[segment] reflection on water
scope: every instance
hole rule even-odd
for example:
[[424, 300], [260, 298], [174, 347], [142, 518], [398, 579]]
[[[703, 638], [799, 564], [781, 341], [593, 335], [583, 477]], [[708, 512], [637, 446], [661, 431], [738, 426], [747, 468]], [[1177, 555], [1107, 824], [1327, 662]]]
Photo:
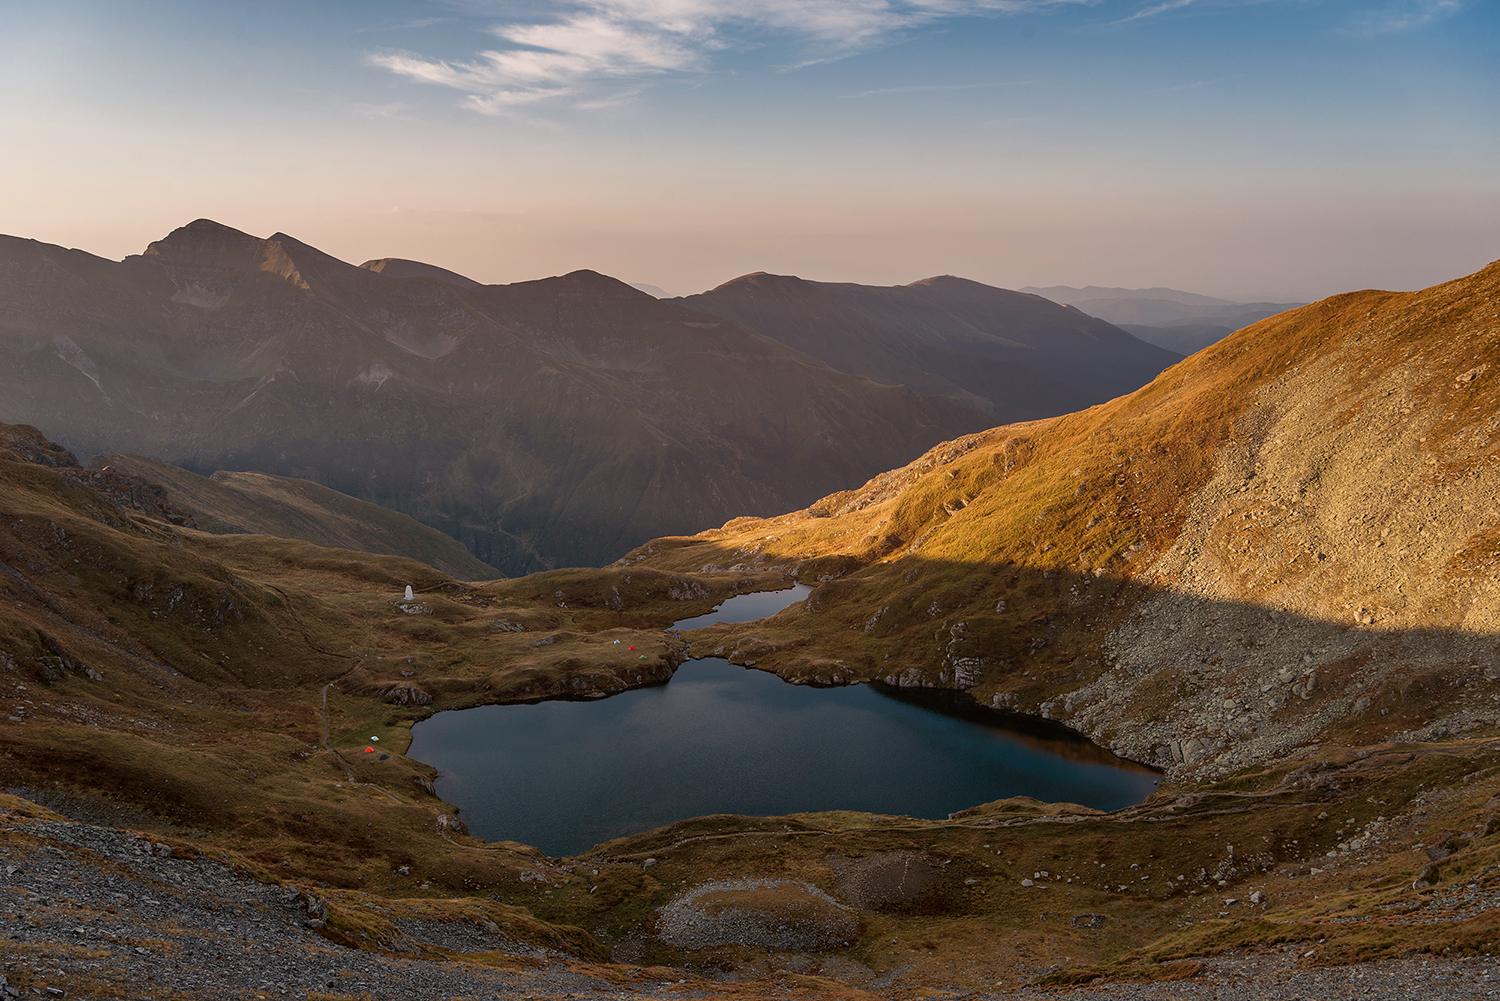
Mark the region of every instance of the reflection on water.
[[472, 833], [487, 840], [510, 839], [535, 845], [554, 855], [574, 854], [602, 841], [691, 817], [720, 813], [767, 815], [844, 809], [938, 819], [974, 805], [1018, 795], [1112, 809], [1138, 802], [1155, 789], [1154, 776], [1076, 740], [1060, 739], [1065, 730], [1020, 732], [986, 709], [965, 709], [950, 693], [902, 691], [868, 685], [820, 689], [790, 685], [769, 674], [711, 659], [685, 664], [669, 685], [627, 692], [607, 700], [482, 707], [438, 714], [414, 727], [410, 755], [439, 767], [438, 793], [459, 806]]
[[795, 584], [789, 589], [748, 593], [729, 598], [710, 613], [679, 621], [670, 628], [677, 630], [691, 630], [718, 623], [737, 623], [757, 620], [774, 614], [791, 603], [805, 599], [812, 589], [809, 585]]
[[905, 689], [874, 682], [868, 686], [879, 695], [984, 727], [1037, 751], [1082, 763], [1100, 765], [1153, 775], [1158, 774], [1154, 769], [1118, 756], [1064, 725], [1041, 717], [990, 709], [957, 692], [939, 689]]

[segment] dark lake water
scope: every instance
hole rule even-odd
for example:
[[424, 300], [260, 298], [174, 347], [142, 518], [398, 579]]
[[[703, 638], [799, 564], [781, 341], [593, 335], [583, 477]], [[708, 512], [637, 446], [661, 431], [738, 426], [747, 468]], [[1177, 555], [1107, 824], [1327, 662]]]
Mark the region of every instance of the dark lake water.
[[[1138, 802], [1156, 788], [1156, 775], [1134, 767], [1044, 721], [1010, 720], [944, 692], [898, 690], [872, 684], [824, 690], [791, 685], [772, 675], [713, 658], [684, 664], [668, 685], [632, 691], [603, 700], [481, 707], [437, 714], [415, 726], [409, 755], [438, 767], [437, 793], [458, 807], [471, 832], [484, 840], [515, 840], [539, 847], [552, 856], [574, 855], [606, 840], [697, 816], [719, 813], [766, 815], [845, 809], [937, 819], [970, 806], [1018, 794], [1111, 809]], [[727, 615], [748, 614], [742, 598], [766, 598], [765, 593], [732, 599], [720, 611]], [[806, 594], [771, 592], [785, 604]]]
[[813, 591], [809, 585], [797, 584], [786, 590], [757, 592], [731, 597], [714, 610], [703, 615], [678, 621], [671, 628], [681, 630], [691, 630], [717, 623], [736, 623], [757, 620], [774, 614], [790, 604], [804, 599]]

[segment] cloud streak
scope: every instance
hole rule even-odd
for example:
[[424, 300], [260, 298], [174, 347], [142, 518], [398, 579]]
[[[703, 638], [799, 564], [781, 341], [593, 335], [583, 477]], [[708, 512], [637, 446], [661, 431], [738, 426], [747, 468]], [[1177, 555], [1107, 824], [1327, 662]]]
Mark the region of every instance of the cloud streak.
[[1192, 5], [1197, 0], [1163, 0], [1165, 1], [1144, 8], [1131, 15], [1114, 22], [1116, 24], [1123, 24], [1138, 20], [1153, 17], [1174, 10]]
[[597, 87], [710, 70], [713, 54], [746, 44], [736, 33], [778, 36], [818, 51], [814, 63], [864, 50], [899, 32], [958, 17], [1024, 13], [1067, 4], [1090, 4], [1096, 0], [572, 0], [555, 19], [543, 22], [495, 24], [487, 30], [502, 44], [460, 61], [434, 60], [413, 52], [391, 51], [370, 54], [368, 62], [409, 79], [465, 91], [465, 105], [484, 114], [505, 114], [525, 105], [570, 98], [580, 108], [614, 106], [619, 100], [593, 98]]
[[[1467, 9], [1473, 0], [1395, 0], [1383, 9], [1367, 11], [1354, 20], [1347, 30], [1350, 34], [1368, 36], [1398, 33], [1422, 27]], [[1112, 23], [1118, 25], [1152, 17], [1198, 4], [1201, 0], [1160, 0]], [[1217, 6], [1232, 7], [1271, 2], [1271, 0], [1221, 0]]]
[[1443, 18], [1459, 13], [1468, 6], [1467, 0], [1414, 0], [1410, 2], [1395, 3], [1379, 11], [1369, 11], [1354, 23], [1353, 30], [1355, 34], [1368, 36], [1393, 34], [1423, 27]]

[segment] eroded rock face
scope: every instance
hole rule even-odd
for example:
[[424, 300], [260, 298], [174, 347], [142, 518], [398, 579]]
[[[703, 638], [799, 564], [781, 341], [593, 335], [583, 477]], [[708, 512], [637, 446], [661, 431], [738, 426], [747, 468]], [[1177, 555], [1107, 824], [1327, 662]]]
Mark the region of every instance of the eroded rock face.
[[58, 470], [75, 483], [92, 488], [123, 512], [129, 510], [175, 525], [197, 528], [192, 513], [169, 502], [164, 488], [139, 476], [127, 474], [107, 466], [100, 470], [84, 469], [71, 451], [48, 439], [35, 427], [22, 424], [0, 424], [0, 457]]
[[810, 951], [844, 948], [856, 942], [862, 930], [858, 911], [812, 886], [797, 880], [715, 880], [697, 886], [659, 910], [656, 933], [663, 941], [678, 948], [697, 949], [727, 945]]
[[10, 425], [0, 425], [0, 449], [17, 461], [33, 463], [51, 468], [74, 469], [82, 468], [75, 456], [64, 447], [46, 439], [38, 429], [29, 425], [20, 424]]

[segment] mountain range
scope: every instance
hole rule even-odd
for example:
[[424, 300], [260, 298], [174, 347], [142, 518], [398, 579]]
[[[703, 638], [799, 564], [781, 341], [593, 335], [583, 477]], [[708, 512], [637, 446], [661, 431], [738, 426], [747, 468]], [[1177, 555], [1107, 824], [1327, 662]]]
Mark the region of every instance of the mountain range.
[[1090, 315], [1104, 319], [1148, 342], [1184, 355], [1191, 354], [1250, 324], [1304, 304], [1300, 302], [1238, 302], [1161, 287], [1142, 289], [1054, 286], [1046, 288], [1027, 287], [1024, 291], [1074, 306]]
[[[29, 240], [0, 237], [0, 419], [35, 425], [79, 454], [134, 453], [205, 475], [226, 469], [301, 478], [404, 513], [463, 542], [475, 557], [508, 574], [561, 565], [597, 565], [656, 535], [696, 530], [740, 514], [769, 514], [804, 504], [910, 458], [938, 441], [998, 423], [1061, 413], [1134, 387], [1174, 359], [1126, 334], [1039, 299], [943, 278], [914, 291], [863, 290], [819, 342], [848, 372], [727, 317], [654, 297], [594, 271], [491, 287], [424, 263], [388, 257], [354, 267], [282, 233], [263, 239], [200, 219], [120, 262]], [[920, 336], [868, 326], [858, 297], [905, 295], [918, 321], [938, 324]], [[849, 336], [869, 336], [878, 363], [860, 367], [849, 360]], [[747, 282], [705, 301], [745, 305]], [[791, 340], [786, 323], [764, 325]]]
[[984, 410], [997, 423], [1048, 416], [1057, 411], [1078, 409], [1135, 390], [1180, 356], [1147, 344], [1111, 325], [1039, 297], [950, 276], [935, 277], [904, 286], [886, 287], [809, 281], [795, 277], [757, 273], [738, 278], [707, 292], [674, 300], [699, 310], [729, 319], [826, 362], [834, 368], [878, 382], [905, 384], [920, 392], [953, 398]]

